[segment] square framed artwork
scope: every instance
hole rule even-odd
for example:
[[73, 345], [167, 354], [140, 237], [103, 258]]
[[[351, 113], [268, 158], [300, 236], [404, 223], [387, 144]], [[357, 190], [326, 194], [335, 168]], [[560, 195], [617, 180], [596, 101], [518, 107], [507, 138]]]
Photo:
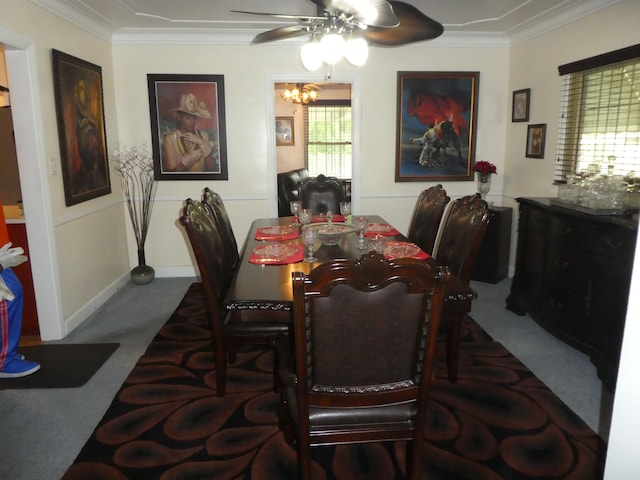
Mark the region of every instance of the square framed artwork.
[[224, 75], [147, 74], [154, 167], [155, 180], [228, 180], [226, 130], [224, 83]]
[[546, 124], [533, 124], [528, 126], [527, 132], [526, 153], [526, 157], [533, 158], [544, 158], [546, 130]]
[[475, 155], [475, 134], [477, 119], [479, 72], [398, 72], [396, 151], [395, 182], [418, 181], [464, 181], [473, 179], [472, 167]]
[[525, 122], [529, 121], [530, 99], [531, 90], [528, 87], [527, 89], [517, 90], [513, 92], [512, 107], [512, 122]]
[[103, 97], [103, 87], [101, 67], [59, 51], [52, 49], [53, 80], [61, 159], [61, 167], [66, 205], [70, 206], [111, 193], [111, 189], [108, 162]]
[[295, 145], [294, 128], [294, 116], [281, 116], [276, 118], [276, 146], [291, 146]]

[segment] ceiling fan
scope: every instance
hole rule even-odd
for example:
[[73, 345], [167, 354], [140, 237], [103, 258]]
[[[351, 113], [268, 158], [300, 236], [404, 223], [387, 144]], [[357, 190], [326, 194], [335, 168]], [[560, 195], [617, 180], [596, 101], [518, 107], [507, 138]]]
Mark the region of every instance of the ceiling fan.
[[443, 25], [425, 15], [413, 6], [402, 1], [370, 0], [311, 0], [317, 7], [319, 16], [292, 15], [281, 13], [267, 13], [231, 10], [236, 13], [269, 16], [280, 18], [291, 19], [295, 24], [277, 28], [260, 33], [252, 40], [253, 45], [306, 35], [310, 35], [313, 42], [332, 35], [347, 39], [353, 37], [364, 39], [368, 45], [391, 47], [436, 38], [443, 33]]

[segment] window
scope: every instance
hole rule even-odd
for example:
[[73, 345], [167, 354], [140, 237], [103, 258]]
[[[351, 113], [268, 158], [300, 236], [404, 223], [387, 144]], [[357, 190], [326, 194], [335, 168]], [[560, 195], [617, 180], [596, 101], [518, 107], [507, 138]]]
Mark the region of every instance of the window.
[[561, 66], [557, 68], [563, 76], [558, 141], [558, 156], [554, 181], [564, 184], [571, 175], [584, 173], [625, 176], [631, 174], [640, 175], [640, 44], [635, 46]]
[[350, 179], [352, 170], [352, 119], [350, 101], [327, 101], [320, 104], [320, 102], [305, 107], [304, 121], [306, 141], [305, 164], [311, 176], [322, 174], [343, 179]]
[[558, 141], [558, 155], [554, 180], [558, 183], [564, 183], [572, 175], [584, 173], [627, 176], [632, 173], [640, 177], [640, 45], [613, 52], [559, 67], [563, 79]]

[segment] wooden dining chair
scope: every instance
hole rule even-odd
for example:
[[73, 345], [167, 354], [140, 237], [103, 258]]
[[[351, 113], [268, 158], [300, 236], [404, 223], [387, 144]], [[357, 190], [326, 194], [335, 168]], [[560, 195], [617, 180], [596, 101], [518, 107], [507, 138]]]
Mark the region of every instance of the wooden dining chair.
[[302, 203], [302, 208], [309, 208], [312, 214], [325, 214], [329, 211], [335, 214], [340, 214], [339, 204], [345, 198], [345, 186], [343, 181], [335, 177], [328, 177], [321, 174], [316, 177], [310, 177], [300, 182], [298, 186], [298, 192], [299, 198]]
[[297, 443], [301, 479], [309, 479], [311, 472], [311, 448], [316, 446], [385, 441], [407, 441], [406, 458], [406, 478], [419, 478], [427, 406], [435, 354], [436, 342], [445, 290], [449, 277], [447, 267], [439, 268], [414, 259], [387, 260], [381, 254], [371, 251], [357, 260], [338, 260], [318, 266], [307, 276], [300, 272], [292, 272], [294, 309], [293, 350], [289, 339], [280, 337], [273, 340], [276, 360], [275, 371], [277, 388], [281, 395], [281, 416], [286, 440]]
[[[486, 201], [482, 200], [480, 194], [474, 194], [454, 200], [445, 219], [437, 249], [434, 257], [440, 265], [447, 265], [452, 275], [457, 276], [465, 285], [469, 284], [486, 229], [491, 219], [492, 214]], [[443, 331], [447, 336], [447, 361], [448, 377], [451, 382], [457, 382], [458, 346], [463, 313], [443, 315]]]
[[200, 202], [187, 198], [180, 221], [185, 229], [196, 260], [202, 283], [203, 294], [209, 321], [214, 353], [216, 384], [216, 396], [224, 396], [226, 387], [227, 359], [231, 362], [235, 361], [236, 344], [269, 344], [270, 335], [281, 334], [288, 334], [291, 322], [287, 317], [265, 316], [252, 316], [248, 322], [237, 319], [232, 320], [224, 306], [224, 299], [232, 276], [228, 273], [229, 264], [226, 260], [223, 236], [209, 210]]
[[220, 195], [206, 186], [203, 191], [203, 197], [202, 201], [205, 206], [212, 214], [220, 232], [223, 238], [226, 255], [225, 259], [228, 263], [228, 266], [231, 271], [234, 271], [239, 261], [239, 255], [237, 242], [228, 213]]
[[407, 236], [409, 240], [417, 245], [424, 251], [430, 254], [433, 254], [436, 239], [444, 212], [450, 201], [450, 197], [446, 193], [442, 185], [439, 184], [422, 191], [417, 200], [410, 223]]

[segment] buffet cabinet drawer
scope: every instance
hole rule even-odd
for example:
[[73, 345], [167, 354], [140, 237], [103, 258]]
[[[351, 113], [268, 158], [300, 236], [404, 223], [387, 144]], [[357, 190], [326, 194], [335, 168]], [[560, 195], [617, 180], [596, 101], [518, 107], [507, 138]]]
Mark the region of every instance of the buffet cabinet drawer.
[[600, 255], [622, 260], [632, 259], [635, 252], [636, 234], [627, 230], [616, 228], [597, 228], [593, 230], [592, 240], [590, 244], [592, 249]]
[[548, 246], [547, 258], [544, 270], [546, 277], [564, 285], [564, 287], [579, 292], [583, 292], [586, 288], [589, 278], [590, 264], [584, 260], [584, 254], [580, 250], [554, 242], [550, 242]]
[[549, 223], [549, 238], [561, 242], [578, 246], [588, 244], [590, 233], [590, 225], [581, 222], [573, 220], [564, 216], [551, 216]]
[[550, 320], [551, 324], [555, 325], [559, 328], [555, 333], [560, 333], [564, 336], [568, 336], [572, 343], [576, 343], [576, 338], [580, 338], [584, 332], [586, 333], [584, 320], [587, 315], [588, 301], [588, 294], [586, 295], [570, 291], [566, 289], [561, 285], [552, 283], [547, 283], [545, 290], [545, 294], [542, 299], [542, 313]]

